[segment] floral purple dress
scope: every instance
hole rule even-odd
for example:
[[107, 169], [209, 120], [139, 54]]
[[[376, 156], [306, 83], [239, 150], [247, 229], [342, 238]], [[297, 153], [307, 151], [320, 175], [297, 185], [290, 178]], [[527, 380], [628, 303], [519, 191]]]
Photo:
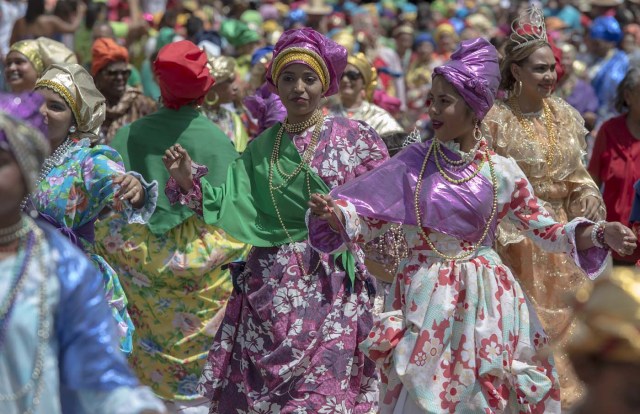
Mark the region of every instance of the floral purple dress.
[[[234, 291], [228, 302], [224, 318], [209, 354], [198, 391], [212, 400], [210, 412], [224, 414], [271, 413], [369, 413], [377, 410], [377, 383], [374, 364], [358, 348], [358, 344], [365, 339], [372, 325], [371, 310], [373, 295], [369, 288], [372, 278], [360, 274], [351, 293], [345, 290], [345, 273], [333, 263], [329, 255], [319, 254], [305, 241], [271, 248], [252, 248], [245, 269], [236, 279], [241, 292]], [[324, 122], [318, 145], [310, 167], [330, 188], [340, 185], [378, 166], [388, 158], [385, 145], [373, 129], [363, 123], [336, 117], [327, 117]], [[311, 139], [313, 128], [291, 138], [300, 154], [304, 152]], [[201, 213], [202, 197], [200, 191], [192, 191], [180, 201]], [[309, 277], [300, 269], [294, 249], [300, 252], [305, 269], [314, 270]], [[255, 139], [272, 139], [267, 134]], [[355, 252], [362, 261], [362, 251]]]

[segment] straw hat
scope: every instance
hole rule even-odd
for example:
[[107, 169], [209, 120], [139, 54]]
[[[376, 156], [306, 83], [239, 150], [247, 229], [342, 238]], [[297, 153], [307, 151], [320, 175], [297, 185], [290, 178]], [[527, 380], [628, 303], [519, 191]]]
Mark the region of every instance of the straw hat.
[[330, 14], [333, 10], [331, 6], [326, 4], [324, 0], [309, 0], [307, 4], [302, 4], [301, 8], [306, 14], [311, 15], [326, 15]]

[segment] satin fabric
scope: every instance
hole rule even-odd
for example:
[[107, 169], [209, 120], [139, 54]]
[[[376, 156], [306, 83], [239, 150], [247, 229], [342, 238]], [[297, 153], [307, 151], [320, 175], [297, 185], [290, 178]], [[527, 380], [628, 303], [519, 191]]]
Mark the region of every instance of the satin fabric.
[[40, 224], [50, 246], [55, 246], [60, 257], [54, 267], [60, 286], [60, 299], [55, 317], [55, 328], [58, 341], [61, 388], [61, 399], [63, 412], [73, 413], [78, 412], [77, 390], [86, 389], [106, 391], [123, 386], [132, 387], [138, 384], [118, 346], [118, 338], [114, 328], [110, 310], [105, 301], [102, 278], [99, 272], [87, 258], [71, 246], [64, 236], [48, 225]]
[[[417, 225], [414, 196], [418, 176], [424, 159], [433, 141], [412, 145], [376, 169], [333, 190], [331, 194], [334, 199], [346, 200], [352, 203], [360, 215], [385, 221], [407, 225]], [[421, 225], [425, 228], [471, 242], [477, 242], [481, 237], [491, 213], [493, 201], [493, 191], [491, 182], [481, 174], [463, 184], [452, 184], [445, 180], [439, 172], [433, 154], [429, 160], [424, 174], [420, 197]], [[470, 176], [474, 171], [475, 166], [471, 165], [460, 171], [445, 170], [449, 176], [456, 179]], [[490, 230], [482, 245], [492, 246], [495, 234], [496, 223], [495, 217]], [[459, 155], [441, 146], [442, 151], [451, 159], [460, 159]], [[385, 189], [373, 193], [372, 189]], [[446, 168], [444, 161], [440, 161], [442, 167]]]
[[451, 56], [451, 60], [434, 69], [433, 76], [441, 75], [452, 85], [481, 121], [492, 107], [500, 82], [499, 59], [497, 49], [482, 37], [461, 42], [459, 47]]
[[[310, 28], [289, 30], [282, 34], [274, 49], [272, 62], [275, 62], [277, 57], [291, 48], [304, 48], [317, 55], [321, 58], [328, 72], [328, 86], [324, 92], [324, 96], [330, 96], [338, 92], [340, 79], [341, 76], [347, 63], [347, 50], [330, 39], [314, 30]], [[275, 93], [277, 90], [277, 79], [273, 78], [272, 70], [273, 64], [266, 74], [266, 80]]]
[[49, 88], [62, 97], [73, 112], [77, 127], [77, 139], [88, 138], [93, 142], [97, 139], [100, 127], [105, 120], [106, 112], [105, 98], [98, 90], [91, 75], [80, 65], [72, 63], [52, 64], [36, 83], [35, 88]]

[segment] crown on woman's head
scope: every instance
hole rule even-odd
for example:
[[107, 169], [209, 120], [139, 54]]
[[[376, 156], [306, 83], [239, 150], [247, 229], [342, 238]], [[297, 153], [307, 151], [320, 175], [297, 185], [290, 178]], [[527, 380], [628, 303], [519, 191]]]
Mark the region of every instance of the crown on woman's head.
[[542, 42], [548, 42], [544, 19], [544, 15], [541, 9], [534, 7], [532, 7], [523, 12], [511, 25], [512, 32], [509, 38], [518, 45], [512, 49], [516, 50], [526, 46], [527, 44]]

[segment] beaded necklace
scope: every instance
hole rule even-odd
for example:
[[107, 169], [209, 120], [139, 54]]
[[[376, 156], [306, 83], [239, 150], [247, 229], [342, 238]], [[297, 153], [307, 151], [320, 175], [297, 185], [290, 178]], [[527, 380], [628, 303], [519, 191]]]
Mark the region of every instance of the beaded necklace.
[[[315, 268], [311, 273], [308, 273], [305, 267], [301, 253], [295, 247], [293, 239], [286, 227], [278, 206], [275, 196], [275, 191], [279, 191], [288, 184], [290, 180], [299, 174], [305, 166], [309, 167], [316, 150], [321, 129], [324, 121], [324, 117], [321, 111], [317, 110], [307, 121], [297, 124], [288, 124], [286, 119], [279, 129], [275, 141], [270, 161], [269, 176], [269, 180], [268, 184], [271, 198], [279, 222], [289, 240], [303, 275], [309, 275], [315, 273], [319, 267], [321, 262], [320, 257]], [[279, 155], [281, 142], [285, 128], [289, 134], [296, 134], [304, 131], [314, 125], [315, 125], [311, 140], [304, 153], [300, 163], [291, 174], [284, 172], [279, 164]], [[274, 185], [273, 178], [275, 169], [280, 174], [283, 179], [283, 183], [278, 186]], [[305, 175], [308, 197], [310, 197], [310, 183], [309, 172], [307, 168]]]
[[547, 134], [547, 139], [544, 140], [536, 134], [533, 128], [533, 122], [525, 117], [521, 110], [516, 97], [510, 97], [508, 102], [512, 109], [522, 128], [531, 140], [540, 142], [544, 146], [545, 152], [545, 158], [548, 170], [551, 170], [557, 148], [558, 150], [557, 143], [556, 130], [554, 126], [551, 110], [546, 100], [543, 100], [543, 111], [542, 116]]
[[13, 274], [15, 275], [11, 284], [11, 289], [3, 302], [0, 306], [0, 350], [6, 337], [7, 326], [17, 298], [24, 285], [27, 265], [30, 262], [33, 245], [33, 239], [30, 227], [27, 227], [29, 234], [25, 237], [21, 237], [18, 249], [18, 254], [15, 260]]
[[448, 255], [438, 250], [431, 240], [429, 236], [424, 230], [420, 214], [419, 201], [423, 178], [429, 158], [433, 154], [439, 171], [445, 180], [453, 184], [460, 184], [468, 181], [478, 175], [482, 167], [484, 160], [478, 167], [475, 173], [465, 179], [456, 180], [448, 176], [441, 167], [438, 161], [438, 156], [434, 152], [434, 145], [437, 146], [437, 140], [434, 140], [425, 157], [419, 174], [414, 197], [414, 205], [417, 224], [422, 235], [430, 249], [443, 259], [451, 261], [463, 260], [468, 258], [475, 254], [482, 244], [488, 235], [493, 221], [497, 213], [498, 207], [498, 197], [497, 178], [495, 173], [494, 166], [488, 150], [485, 154], [485, 158], [489, 165], [493, 189], [493, 203], [490, 217], [479, 241], [473, 245], [469, 251], [461, 253], [455, 256]]
[[[452, 160], [446, 155], [442, 149], [442, 146], [439, 141], [436, 149], [438, 154], [438, 155], [444, 159], [449, 165], [453, 166], [456, 170], [460, 170], [466, 168], [474, 159], [477, 152], [478, 151], [483, 140], [482, 139], [477, 141], [474, 147], [468, 152], [463, 154], [462, 158], [459, 160]], [[433, 141], [438, 141], [437, 139]]]
[[9, 227], [2, 230], [0, 236], [0, 251], [6, 251], [5, 247], [15, 241], [21, 239], [29, 233], [30, 229], [27, 224], [24, 218], [21, 218], [19, 222]]
[[[68, 136], [63, 143], [59, 145], [57, 149], [48, 157], [44, 160], [43, 166], [34, 187], [37, 190], [42, 182], [48, 175], [53, 168], [61, 164], [66, 158], [69, 150], [75, 143]], [[20, 207], [22, 212], [24, 210], [31, 195], [27, 195], [23, 200]]]
[[[448, 176], [446, 171], [442, 168], [438, 154], [445, 155], [440, 146], [440, 142], [436, 139], [432, 142], [432, 148], [436, 147], [435, 148], [436, 153], [434, 156], [435, 163], [438, 169], [440, 174], [448, 181], [454, 184], [462, 184], [472, 180], [479, 174], [486, 160], [483, 158], [478, 167], [470, 176], [463, 178], [459, 179], [455, 179]], [[447, 157], [443, 157], [443, 161], [453, 167], [455, 167], [459, 165], [452, 165]]]
[[[47, 310], [48, 277], [44, 274], [38, 290], [39, 296], [38, 323], [37, 332], [38, 340], [33, 371], [28, 382], [23, 385], [18, 391], [7, 394], [0, 394], [0, 403], [19, 400], [25, 397], [29, 393], [33, 390], [33, 396], [32, 403], [23, 414], [33, 414], [36, 408], [39, 404], [44, 382], [42, 376], [44, 365], [45, 355], [50, 334], [50, 324], [47, 318], [48, 313]], [[41, 267], [46, 272], [42, 254], [42, 246], [44, 237], [42, 231], [31, 220], [29, 224], [33, 241], [31, 254], [25, 253], [24, 263], [20, 265], [24, 273], [28, 267], [28, 262], [33, 258], [39, 258]], [[21, 287], [16, 286], [9, 295], [17, 295]]]

